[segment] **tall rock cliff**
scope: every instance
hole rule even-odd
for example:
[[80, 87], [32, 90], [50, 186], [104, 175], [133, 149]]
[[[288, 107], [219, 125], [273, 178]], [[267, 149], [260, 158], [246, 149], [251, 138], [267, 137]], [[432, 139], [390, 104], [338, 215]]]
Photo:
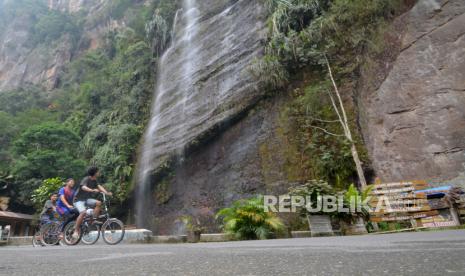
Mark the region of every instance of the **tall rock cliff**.
[[[36, 48], [31, 45], [31, 27], [34, 23], [33, 11], [28, 11], [23, 13], [19, 13], [3, 27], [0, 36], [0, 91], [17, 88], [27, 84], [40, 84], [44, 83], [48, 88], [54, 88], [56, 81], [56, 72], [66, 63], [70, 60], [71, 56], [69, 41], [67, 37], [63, 37], [62, 41], [48, 48]], [[5, 9], [9, 3], [7, 0], [0, 3], [0, 9]]]
[[384, 55], [388, 57], [378, 64], [377, 70], [365, 70], [363, 78], [376, 80], [365, 83], [360, 93], [360, 106], [362, 129], [376, 174], [385, 181], [394, 181], [412, 179], [453, 180], [465, 172], [465, 2], [460, 0], [441, 1], [437, 0], [419, 0], [413, 8], [394, 23], [395, 31], [394, 40]]
[[[0, 2], [0, 9], [7, 13], [8, 18], [4, 14], [0, 35], [0, 91], [15, 89], [27, 85], [39, 85], [48, 90], [55, 88], [58, 84], [60, 76], [64, 68], [75, 56], [88, 50], [99, 48], [104, 38], [104, 34], [111, 30], [118, 28], [122, 22], [108, 18], [100, 18], [99, 14], [105, 7], [105, 1], [63, 0], [39, 0], [29, 7], [29, 2], [18, 2], [5, 0]], [[38, 40], [35, 25], [45, 23], [40, 19], [49, 15], [53, 11], [57, 11], [63, 21], [54, 21], [58, 24], [70, 24], [64, 18], [70, 20], [73, 15], [81, 11], [85, 15], [81, 19], [81, 26], [74, 32], [77, 36], [73, 38], [66, 32], [44, 43], [34, 41]], [[46, 25], [53, 30], [58, 28], [51, 25]]]
[[[223, 185], [229, 185], [233, 189], [242, 189], [237, 182], [251, 181], [248, 177], [241, 180], [238, 174], [242, 167], [240, 159], [251, 153], [245, 140], [229, 141], [232, 152], [222, 154], [216, 150], [225, 151], [226, 149], [215, 148], [209, 151], [208, 141], [223, 131], [245, 111], [251, 108], [264, 94], [264, 90], [259, 90], [248, 69], [255, 58], [260, 56], [263, 49], [262, 41], [265, 37], [265, 10], [258, 1], [203, 1], [185, 0], [175, 27], [175, 35], [172, 46], [160, 60], [160, 73], [154, 98], [154, 106], [142, 149], [139, 170], [138, 186], [139, 192], [139, 222], [151, 221], [151, 211], [144, 215], [147, 205], [152, 207], [150, 196], [146, 194], [155, 185], [155, 201], [160, 204], [168, 203], [171, 197], [178, 203], [170, 202], [164, 206], [166, 213], [157, 205], [153, 207], [157, 214], [164, 213], [163, 218], [173, 221], [180, 215], [183, 209], [192, 210], [195, 202], [213, 200], [213, 203], [202, 206], [210, 212], [210, 218], [218, 206], [223, 206], [224, 197], [229, 193]], [[177, 178], [166, 179], [160, 184], [157, 179], [153, 181], [149, 180], [151, 172], [171, 165], [169, 175]], [[192, 175], [190, 159], [206, 155], [199, 161], [196, 175]], [[215, 173], [206, 164], [207, 159], [209, 164], [220, 170]], [[252, 132], [249, 137], [242, 137], [248, 140], [256, 138]], [[171, 164], [173, 159], [180, 162], [179, 166]], [[231, 179], [227, 179], [232, 174], [236, 176]], [[220, 191], [216, 196], [212, 191]], [[226, 159], [220, 160], [221, 155]], [[231, 166], [238, 166], [235, 170]]]

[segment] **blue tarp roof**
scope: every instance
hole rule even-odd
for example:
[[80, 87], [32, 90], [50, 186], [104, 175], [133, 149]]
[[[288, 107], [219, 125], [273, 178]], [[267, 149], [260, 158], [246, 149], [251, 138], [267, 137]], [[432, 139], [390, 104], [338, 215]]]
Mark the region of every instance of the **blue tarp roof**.
[[443, 186], [439, 187], [432, 188], [421, 190], [415, 191], [415, 193], [426, 193], [426, 194], [442, 192], [448, 191], [453, 188], [451, 187], [453, 186]]
[[452, 186], [441, 186], [439, 187], [432, 188], [421, 190], [416, 191], [413, 193], [422, 193], [426, 194], [428, 198], [433, 198], [444, 197], [448, 191], [452, 189]]

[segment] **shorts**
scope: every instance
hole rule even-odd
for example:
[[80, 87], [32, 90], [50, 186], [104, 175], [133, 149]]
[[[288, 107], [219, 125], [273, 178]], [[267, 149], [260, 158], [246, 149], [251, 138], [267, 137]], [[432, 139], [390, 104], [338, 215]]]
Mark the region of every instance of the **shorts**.
[[72, 220], [78, 216], [79, 214], [79, 212], [75, 209], [69, 209], [63, 213], [62, 217], [66, 220]]
[[77, 209], [79, 213], [85, 212], [87, 208], [92, 208], [92, 209], [96, 207], [97, 200], [93, 199], [88, 199], [85, 201], [77, 201], [74, 203], [74, 207]]

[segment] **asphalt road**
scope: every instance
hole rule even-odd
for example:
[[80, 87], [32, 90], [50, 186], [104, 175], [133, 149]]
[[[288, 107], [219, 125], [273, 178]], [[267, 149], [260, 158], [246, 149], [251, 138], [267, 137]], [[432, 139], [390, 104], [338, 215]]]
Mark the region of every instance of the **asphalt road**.
[[409, 233], [381, 235], [275, 240], [193, 244], [174, 244], [126, 245], [108, 246], [104, 245], [71, 247], [61, 246], [50, 248], [16, 247], [0, 247], [0, 275], [177, 275], [352, 275], [465, 275], [465, 230], [454, 231]]

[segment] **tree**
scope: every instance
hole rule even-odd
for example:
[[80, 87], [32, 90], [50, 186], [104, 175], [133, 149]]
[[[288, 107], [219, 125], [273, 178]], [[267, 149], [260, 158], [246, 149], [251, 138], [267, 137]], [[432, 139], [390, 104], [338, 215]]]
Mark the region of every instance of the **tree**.
[[10, 185], [13, 179], [13, 176], [8, 173], [2, 172], [0, 169], [0, 210], [3, 211], [7, 210], [9, 205], [10, 199], [10, 192], [11, 190]]
[[14, 90], [4, 91], [0, 94], [0, 110], [8, 113], [14, 115], [18, 114], [17, 113], [32, 109], [42, 109], [48, 107], [48, 102], [44, 94], [42, 89], [36, 86], [28, 86], [20, 88]]
[[7, 170], [10, 162], [11, 162], [11, 157], [8, 148], [16, 132], [17, 128], [13, 121], [13, 117], [5, 112], [0, 111], [0, 170]]
[[31, 127], [25, 130], [14, 143], [14, 149], [16, 154], [21, 155], [26, 155], [38, 151], [50, 150], [53, 151], [58, 151], [69, 154], [76, 157], [80, 140], [78, 136], [66, 127], [56, 123], [45, 123], [40, 125]]
[[326, 65], [333, 89], [333, 91], [327, 90], [328, 95], [330, 99], [331, 105], [334, 112], [337, 116], [337, 120], [326, 120], [319, 118], [312, 118], [316, 121], [324, 123], [339, 123], [343, 129], [343, 133], [342, 135], [334, 133], [330, 131], [325, 128], [313, 125], [310, 125], [310, 127], [320, 130], [329, 135], [334, 136], [343, 136], [349, 143], [352, 157], [356, 167], [356, 171], [360, 182], [360, 189], [362, 190], [366, 189], [367, 185], [362, 165], [350, 127], [349, 122], [342, 98], [337, 85], [334, 78], [333, 74], [332, 69], [326, 55], [324, 55], [324, 61]]
[[50, 123], [34, 126], [24, 131], [14, 143], [14, 151], [17, 156], [13, 169], [13, 173], [18, 180], [43, 179], [54, 177], [58, 175], [64, 178], [69, 177], [77, 177], [81, 175], [85, 168], [85, 162], [79, 159], [79, 137], [73, 132], [62, 125]]
[[349, 125], [347, 116], [342, 99], [340, 95], [338, 87], [334, 79], [331, 67], [327, 58], [325, 54], [325, 60], [330, 78], [333, 85], [334, 91], [339, 107], [337, 105], [332, 95], [328, 90], [331, 101], [334, 110], [338, 117], [339, 122], [344, 130], [344, 134], [347, 139], [351, 145], [351, 152], [355, 163], [358, 176], [360, 182], [361, 190], [366, 190], [367, 185], [363, 170], [357, 149]]
[[18, 160], [16, 162], [13, 168], [13, 173], [18, 180], [39, 179], [39, 180], [53, 177], [57, 175], [65, 178], [70, 177], [74, 177], [76, 178], [81, 176], [85, 169], [85, 162], [57, 149], [56, 151], [48, 150], [38, 150], [24, 156]]

